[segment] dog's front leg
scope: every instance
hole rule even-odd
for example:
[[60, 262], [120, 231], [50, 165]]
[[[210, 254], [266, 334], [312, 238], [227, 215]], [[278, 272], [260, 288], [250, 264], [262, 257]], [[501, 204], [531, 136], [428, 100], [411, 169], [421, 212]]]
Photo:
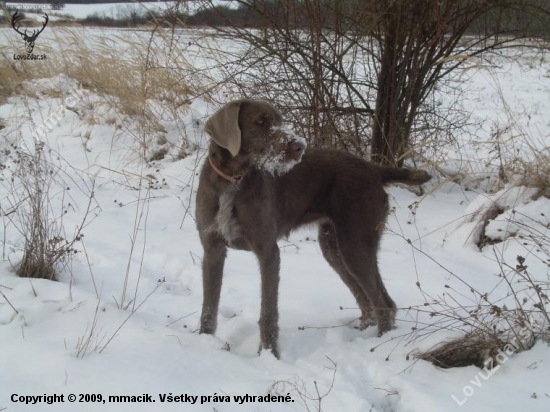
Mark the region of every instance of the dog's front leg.
[[214, 334], [217, 326], [217, 319], [221, 290], [224, 264], [227, 252], [227, 247], [224, 240], [214, 234], [206, 236], [203, 240], [204, 253], [202, 265], [203, 279], [203, 302], [200, 326], [200, 333]]
[[255, 251], [260, 263], [261, 277], [261, 312], [259, 321], [260, 333], [260, 350], [265, 349], [270, 350], [276, 358], [279, 358], [278, 345], [278, 292], [279, 278], [280, 256], [279, 249], [275, 241], [275, 243], [263, 245], [261, 249]]

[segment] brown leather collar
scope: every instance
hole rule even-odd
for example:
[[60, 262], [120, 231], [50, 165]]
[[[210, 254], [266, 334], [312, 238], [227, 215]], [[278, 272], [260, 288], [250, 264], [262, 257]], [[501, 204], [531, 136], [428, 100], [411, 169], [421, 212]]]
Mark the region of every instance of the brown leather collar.
[[227, 180], [232, 183], [239, 183], [243, 177], [239, 176], [231, 176], [225, 173], [218, 168], [213, 162], [210, 156], [208, 156], [208, 160], [210, 165], [219, 176]]

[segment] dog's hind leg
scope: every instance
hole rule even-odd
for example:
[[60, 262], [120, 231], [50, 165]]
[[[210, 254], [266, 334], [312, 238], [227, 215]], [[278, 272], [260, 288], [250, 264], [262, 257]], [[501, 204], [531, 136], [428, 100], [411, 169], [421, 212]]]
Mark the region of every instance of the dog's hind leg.
[[214, 334], [217, 326], [217, 319], [221, 290], [224, 264], [227, 252], [227, 247], [225, 241], [216, 233], [210, 233], [201, 238], [204, 249], [204, 254], [202, 263], [203, 281], [203, 303], [200, 326], [200, 333]]
[[378, 322], [378, 332], [379, 336], [388, 331], [393, 327], [396, 310], [396, 306], [387, 291], [384, 285], [378, 269], [376, 252], [378, 244], [372, 242], [366, 241], [359, 242], [348, 239], [344, 237], [340, 237], [338, 242], [341, 253], [346, 266], [357, 282], [368, 296], [374, 308]]
[[376, 319], [374, 316], [372, 305], [367, 295], [354, 277], [350, 273], [343, 262], [338, 246], [334, 224], [330, 221], [324, 221], [319, 228], [319, 242], [323, 255], [331, 267], [337, 272], [356, 300], [362, 314], [360, 320], [360, 329], [362, 330], [370, 326], [376, 325]]
[[[336, 222], [338, 247], [345, 266], [368, 297], [374, 309], [378, 323], [378, 336], [392, 329], [395, 320], [396, 306], [386, 290], [378, 269], [377, 255], [381, 233], [380, 227], [385, 221], [385, 215], [374, 216], [370, 210], [371, 215], [362, 219], [357, 219], [361, 212], [356, 209], [354, 214], [350, 209], [349, 214], [341, 217], [340, 221]], [[365, 222], [362, 226], [359, 222]], [[355, 219], [349, 217], [354, 215]], [[378, 223], [374, 224], [377, 219]]]

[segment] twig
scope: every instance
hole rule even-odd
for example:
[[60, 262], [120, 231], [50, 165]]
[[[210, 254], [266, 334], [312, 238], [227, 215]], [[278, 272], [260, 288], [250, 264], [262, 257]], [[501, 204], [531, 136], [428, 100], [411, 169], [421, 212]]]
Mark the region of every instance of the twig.
[[17, 314], [19, 314], [19, 312], [11, 303], [7, 297], [1, 290], [0, 288], [0, 293], [2, 296], [10, 306], [16, 313]]

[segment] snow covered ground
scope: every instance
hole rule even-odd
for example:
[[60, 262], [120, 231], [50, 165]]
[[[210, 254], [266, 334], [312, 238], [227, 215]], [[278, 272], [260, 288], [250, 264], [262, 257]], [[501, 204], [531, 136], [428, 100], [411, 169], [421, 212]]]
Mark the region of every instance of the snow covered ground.
[[[33, 153], [33, 132], [53, 113], [60, 113], [60, 120], [40, 139], [46, 143], [47, 157], [62, 170], [71, 205], [63, 221], [69, 235], [84, 217], [91, 184], [95, 180], [93, 208], [69, 270], [60, 274], [58, 282], [17, 278], [12, 267], [21, 260], [21, 235], [5, 216], [0, 236], [4, 243], [0, 282], [0, 411], [289, 411], [318, 410], [317, 391], [323, 396], [320, 410], [350, 412], [381, 411], [548, 411], [550, 407], [550, 352], [543, 342], [506, 360], [490, 376], [474, 366], [443, 370], [409, 355], [456, 335], [456, 331], [441, 331], [413, 341], [408, 334], [413, 326], [431, 321], [428, 316], [407, 308], [425, 304], [426, 296], [441, 297], [451, 289], [455, 298], [471, 305], [470, 285], [496, 299], [507, 294], [499, 279], [495, 251], [512, 265], [517, 255], [525, 255], [530, 269], [538, 279], [548, 279], [548, 265], [535, 259], [536, 253], [513, 239], [479, 250], [475, 243], [479, 228], [473, 216], [488, 198], [501, 201], [503, 208], [513, 205], [527, 217], [540, 220], [550, 216], [550, 200], [544, 197], [532, 202], [528, 188], [506, 189], [489, 195], [485, 191], [495, 167], [491, 131], [495, 124], [503, 126], [513, 117], [516, 129], [527, 131], [540, 150], [549, 145], [550, 79], [544, 65], [526, 65], [532, 57], [526, 55], [521, 65], [498, 59], [490, 66], [467, 70], [461, 79], [466, 90], [466, 109], [485, 122], [474, 136], [459, 136], [458, 145], [448, 147], [442, 167], [453, 174], [484, 173], [484, 180], [471, 183], [468, 190], [450, 181], [432, 183], [423, 198], [397, 186], [388, 189], [395, 210], [390, 216], [378, 260], [387, 289], [400, 308], [396, 329], [379, 338], [374, 329], [357, 330], [359, 312], [351, 295], [322, 257], [314, 228], [303, 229], [281, 243], [280, 326], [280, 361], [267, 352], [258, 355], [259, 277], [256, 259], [251, 253], [231, 251], [226, 262], [217, 335], [207, 336], [197, 334], [202, 299], [201, 264], [202, 251], [194, 221], [194, 197], [207, 139], [202, 130], [203, 122], [217, 108], [197, 98], [181, 119], [164, 119], [167, 140], [178, 146], [184, 135], [200, 148], [184, 158], [142, 163], [132, 119], [105, 107], [100, 97], [63, 75], [34, 82], [38, 98], [12, 96], [0, 106], [0, 161], [5, 179], [15, 167], [12, 144]], [[512, 229], [503, 213], [487, 229], [496, 237]], [[148, 394], [155, 403], [117, 403], [108, 396], [135, 396]], [[25, 397], [63, 394], [63, 401], [50, 406], [42, 399]], [[4, 180], [0, 194], [2, 210], [7, 211], [9, 181]], [[264, 396], [268, 393], [282, 395], [277, 403], [237, 396]], [[170, 396], [182, 396], [177, 403], [168, 401]], [[506, 144], [520, 144], [519, 140], [508, 139]]]

